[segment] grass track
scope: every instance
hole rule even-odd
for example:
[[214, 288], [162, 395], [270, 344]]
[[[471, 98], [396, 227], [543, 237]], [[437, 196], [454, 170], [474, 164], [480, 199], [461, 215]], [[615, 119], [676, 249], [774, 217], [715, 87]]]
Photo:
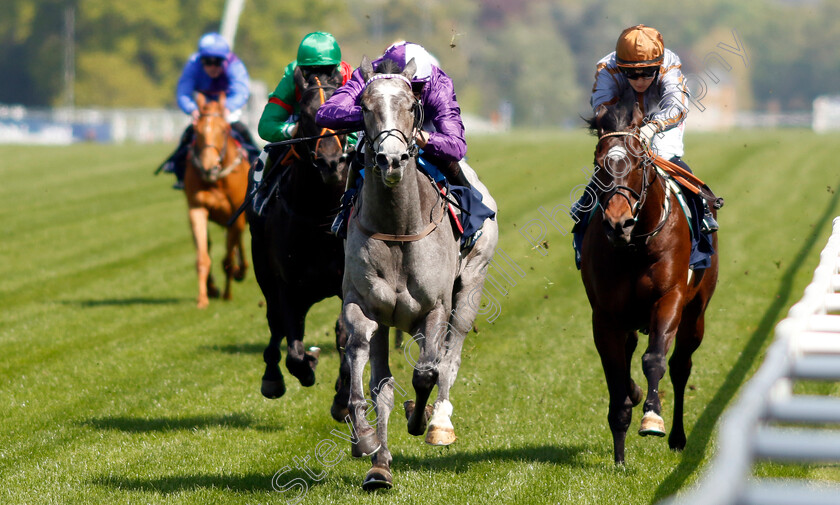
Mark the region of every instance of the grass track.
[[[566, 503], [573, 504], [652, 503], [694, 482], [714, 450], [714, 426], [722, 412], [760, 363], [774, 327], [810, 280], [834, 216], [840, 213], [840, 176], [831, 146], [838, 139], [797, 131], [752, 131], [687, 137], [688, 163], [728, 201], [720, 216], [721, 279], [707, 316], [707, 338], [695, 356], [686, 407], [687, 448], [681, 455], [670, 452], [665, 441], [637, 437], [638, 409], [628, 438], [626, 468], [612, 466], [612, 442], [606, 423], [606, 389], [589, 328], [589, 311], [567, 236], [548, 226], [546, 257], [533, 249], [518, 231], [542, 215], [538, 211], [569, 203], [569, 190], [587, 180], [580, 169], [591, 163], [594, 140], [581, 132], [520, 132], [509, 136], [471, 138], [469, 158], [500, 204], [501, 250], [526, 273], [497, 297], [502, 312], [492, 324], [478, 318], [478, 333], [469, 336], [453, 398], [459, 442], [447, 449], [430, 448], [405, 432], [401, 408], [396, 408], [390, 422], [395, 489], [369, 496], [358, 487], [369, 462], [352, 460], [346, 443], [339, 444], [345, 457], [329, 469], [312, 462], [319, 442], [337, 439], [328, 411], [338, 362], [331, 328], [339, 306], [336, 299], [319, 304], [308, 317], [307, 343], [324, 349], [315, 387], [304, 390], [287, 374], [288, 393], [273, 402], [259, 396], [263, 349], [269, 335], [252, 270], [244, 283], [234, 285], [234, 302], [213, 302], [207, 311], [196, 311], [194, 260], [183, 195], [169, 189], [170, 179], [150, 174], [172, 146], [75, 146], [60, 148], [0, 146], [0, 217], [5, 229], [0, 256], [0, 503], [172, 503], [291, 503], [299, 488], [281, 494], [271, 489], [274, 473], [307, 457], [321, 481], [293, 468], [278, 484], [301, 478], [308, 488], [301, 503]], [[840, 480], [837, 467], [764, 465], [758, 474]], [[391, 361], [397, 383], [410, 386], [410, 367], [396, 350]], [[215, 273], [220, 276], [222, 232], [213, 227]], [[803, 391], [840, 394], [836, 384], [803, 384]], [[663, 381], [665, 426], [671, 426], [670, 381]], [[641, 379], [638, 352], [633, 375]]]

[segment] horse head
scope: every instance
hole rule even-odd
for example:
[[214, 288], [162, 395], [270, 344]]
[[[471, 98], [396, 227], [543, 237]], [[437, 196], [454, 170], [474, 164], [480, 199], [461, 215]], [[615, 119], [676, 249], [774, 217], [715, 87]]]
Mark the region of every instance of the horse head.
[[225, 106], [226, 94], [222, 92], [216, 101], [208, 100], [204, 94], [198, 93], [196, 97], [196, 102], [199, 108], [199, 117], [194, 127], [195, 135], [190, 154], [193, 164], [198, 170], [204, 180], [211, 183], [215, 182], [222, 175], [224, 162], [228, 154], [228, 142], [230, 138], [231, 128], [225, 117]]
[[617, 245], [629, 245], [633, 237], [633, 232], [638, 222], [655, 172], [650, 169], [640, 139], [636, 133], [643, 122], [643, 115], [637, 102], [630, 111], [627, 107], [608, 108], [602, 105], [590, 122], [590, 128], [598, 137], [594, 161], [596, 183], [599, 189], [598, 202], [603, 211], [603, 226], [610, 241]]
[[417, 121], [419, 105], [412, 92], [410, 80], [417, 67], [412, 58], [401, 72], [395, 63], [389, 60], [383, 60], [375, 74], [369, 60], [364, 56], [361, 66], [362, 75], [365, 83], [360, 102], [364, 117], [365, 136], [367, 144], [367, 166], [372, 158], [375, 170], [380, 172], [383, 183], [388, 187], [394, 187], [402, 180], [409, 162], [417, 153], [417, 147], [414, 140], [418, 126]]
[[346, 169], [348, 157], [348, 148], [345, 135], [331, 135], [335, 131], [320, 127], [314, 121], [318, 109], [342, 83], [342, 76], [339, 67], [312, 66], [303, 68], [298, 66], [293, 74], [297, 89], [301, 92], [300, 105], [300, 115], [297, 137], [322, 137], [304, 143], [309, 155], [309, 160], [318, 171], [324, 183], [329, 185], [341, 183], [346, 176]]

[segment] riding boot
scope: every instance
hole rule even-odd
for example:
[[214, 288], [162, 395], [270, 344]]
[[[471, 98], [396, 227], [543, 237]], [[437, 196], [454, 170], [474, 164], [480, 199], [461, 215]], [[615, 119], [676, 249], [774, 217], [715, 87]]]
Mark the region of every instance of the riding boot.
[[704, 215], [702, 221], [701, 227], [701, 231], [708, 234], [718, 231], [719, 225], [715, 219], [712, 213], [706, 200], [704, 198], [703, 203], [703, 207]]
[[576, 203], [572, 205], [570, 214], [575, 223], [571, 231], [574, 233], [583, 232], [587, 221], [587, 216], [591, 211], [595, 203], [596, 186], [593, 180], [590, 180], [582, 195]]
[[331, 226], [331, 233], [342, 239], [346, 237], [350, 210], [362, 180], [361, 171], [364, 167], [362, 158], [364, 154], [357, 151], [350, 164], [344, 194], [342, 195], [340, 209]]
[[442, 171], [449, 183], [453, 185], [466, 187], [472, 189], [472, 186], [461, 169], [459, 162], [451, 162], [442, 166]]

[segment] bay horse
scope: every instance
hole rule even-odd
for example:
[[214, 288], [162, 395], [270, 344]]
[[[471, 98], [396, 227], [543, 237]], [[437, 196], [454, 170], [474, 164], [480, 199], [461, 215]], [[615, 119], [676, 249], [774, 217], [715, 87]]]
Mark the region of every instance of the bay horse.
[[[666, 370], [666, 356], [673, 343], [674, 349], [668, 365], [674, 390], [673, 425], [668, 441], [670, 449], [682, 450], [687, 442], [683, 422], [684, 392], [692, 366], [692, 355], [704, 337], [704, 314], [716, 286], [718, 273], [718, 254], [712, 255], [710, 268], [690, 271], [691, 230], [665, 174], [650, 162], [636, 133], [643, 122], [643, 115], [637, 103], [631, 109], [626, 105], [610, 109], [602, 106], [589, 122], [590, 130], [598, 137], [595, 158], [599, 211], [594, 212], [583, 239], [581, 274], [591, 307], [594, 340], [601, 359], [609, 393], [608, 423], [613, 435], [615, 464], [623, 464], [626, 433], [631, 422], [632, 408], [642, 402], [643, 392], [631, 377], [631, 360], [638, 341], [637, 330], [648, 334], [648, 345], [642, 357], [642, 369], [648, 385], [639, 432], [641, 436], [666, 436], [665, 425], [661, 415], [659, 384]], [[711, 239], [717, 251], [717, 234]]]
[[[411, 380], [417, 397], [405, 404], [409, 433], [418, 437], [425, 432], [428, 445], [450, 445], [456, 438], [450, 418], [453, 408], [448, 395], [457, 375], [463, 343], [475, 320], [488, 266], [498, 241], [498, 223], [488, 219], [475, 245], [462, 256], [449, 219], [443, 214], [445, 201], [432, 179], [417, 169], [415, 134], [420, 122], [420, 107], [411, 90], [410, 79], [416, 68], [413, 58], [401, 73], [394, 63], [385, 59], [374, 74], [370, 61], [364, 57], [360, 68], [366, 84], [359, 100], [364, 116], [366, 178], [347, 230], [342, 316], [349, 332], [346, 353], [350, 374], [350, 418], [354, 434], [351, 453], [355, 457], [371, 456], [372, 465], [361, 486], [367, 490], [392, 487], [391, 456], [387, 442], [387, 423], [394, 404], [395, 383], [388, 364], [389, 326], [408, 332], [421, 349]], [[363, 375], [367, 361], [371, 361], [370, 388], [377, 418], [375, 430], [365, 416], [369, 406], [364, 394]], [[474, 187], [483, 193], [483, 202], [495, 212], [497, 205], [471, 168], [462, 163], [462, 169]], [[433, 406], [426, 405], [435, 384], [439, 392]]]
[[198, 277], [197, 308], [206, 308], [209, 303], [208, 295], [219, 296], [211, 272], [210, 242], [208, 235], [208, 220], [226, 227], [226, 253], [223, 262], [226, 279], [223, 297], [226, 301], [232, 299], [231, 280], [243, 281], [248, 266], [243, 249], [242, 234], [245, 228], [245, 216], [241, 216], [228, 226], [229, 221], [246, 197], [249, 163], [247, 153], [234, 138], [231, 133], [231, 127], [225, 117], [225, 94], [221, 93], [217, 101], [209, 100], [199, 92], [195, 97], [199, 108], [199, 116], [194, 128], [195, 135], [188, 151], [184, 183], [191, 228], [197, 253], [196, 266]]
[[[266, 314], [271, 335], [269, 343], [264, 351], [265, 372], [262, 379], [261, 392], [267, 398], [274, 399], [285, 395], [286, 386], [278, 364], [281, 358], [280, 343], [287, 338], [286, 368], [305, 388], [314, 385], [318, 353], [304, 350], [305, 318], [311, 307], [320, 300], [340, 295], [344, 268], [343, 240], [330, 233], [330, 225], [338, 211], [346, 180], [349, 151], [346, 136], [317, 126], [314, 119], [318, 108], [343, 82], [339, 69], [329, 74], [314, 66], [307, 78], [300, 67], [296, 67], [294, 78], [299, 93], [300, 115], [296, 136], [283, 156], [290, 162], [272, 168], [264, 185], [280, 177], [278, 193], [269, 199], [259, 216], [251, 205], [247, 208], [252, 239], [252, 253], [255, 275], [266, 301]], [[337, 420], [344, 420], [349, 390], [338, 378], [331, 414]], [[336, 345], [342, 357], [346, 338], [345, 327], [336, 321]], [[272, 157], [282, 156], [281, 150], [272, 151]], [[270, 165], [284, 160], [269, 160]]]

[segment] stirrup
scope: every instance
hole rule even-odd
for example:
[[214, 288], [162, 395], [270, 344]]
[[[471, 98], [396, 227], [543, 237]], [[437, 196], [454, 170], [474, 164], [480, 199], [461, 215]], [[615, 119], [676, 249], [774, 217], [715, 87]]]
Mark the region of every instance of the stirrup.
[[475, 244], [477, 240], [484, 232], [480, 229], [471, 236], [466, 238], [461, 248], [462, 251], [466, 251], [471, 249]]
[[713, 233], [719, 230], [719, 225], [711, 214], [706, 214], [703, 219], [701, 225], [701, 231], [708, 234]]

